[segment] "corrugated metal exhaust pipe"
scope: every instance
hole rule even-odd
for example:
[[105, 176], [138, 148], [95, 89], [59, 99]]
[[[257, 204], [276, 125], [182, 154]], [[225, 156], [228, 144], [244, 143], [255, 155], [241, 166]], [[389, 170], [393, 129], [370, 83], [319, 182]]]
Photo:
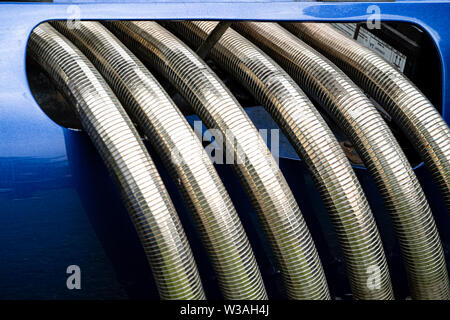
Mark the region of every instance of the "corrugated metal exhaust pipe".
[[234, 167], [252, 202], [262, 223], [278, 262], [286, 287], [288, 296], [293, 299], [329, 299], [330, 297], [322, 267], [315, 247], [297, 204], [278, 166], [258, 132], [242, 108], [220, 80], [196, 54], [169, 32], [154, 22], [115, 22], [107, 24], [123, 41], [171, 82], [181, 93], [208, 127], [217, 129], [222, 133], [227, 146], [235, 146], [227, 149], [227, 156], [234, 155], [235, 163]]
[[[244, 84], [265, 107], [283, 130], [300, 156], [305, 162], [325, 203], [339, 238], [344, 255], [354, 298], [359, 299], [393, 299], [393, 294], [388, 269], [381, 242], [373, 216], [359, 182], [342, 149], [331, 131], [316, 109], [294, 81], [270, 58], [246, 39], [233, 30], [228, 29], [210, 52], [210, 57]], [[217, 23], [213, 22], [198, 22], [180, 21], [163, 24], [192, 45], [198, 46], [206, 39]], [[371, 270], [379, 270], [380, 282], [379, 289], [368, 285]]]
[[69, 29], [64, 22], [54, 22], [53, 26], [78, 46], [95, 65], [115, 91], [132, 118], [136, 120], [160, 155], [180, 189], [193, 214], [215, 269], [222, 292], [225, 299], [268, 299], [261, 276], [245, 232], [229, 196], [201, 143], [184, 117], [158, 82], [138, 59], [113, 35], [98, 22], [80, 22], [76, 28]]
[[407, 272], [412, 297], [416, 299], [449, 299], [449, 282], [442, 247], [432, 214], [422, 189], [407, 159], [382, 117], [360, 89], [340, 70], [325, 58], [293, 35], [275, 23], [256, 23], [246, 22], [233, 25], [238, 31], [257, 44], [283, 66], [288, 73], [297, 81], [304, 90], [318, 101], [332, 115], [355, 146], [374, 180], [383, 198], [396, 230]]
[[450, 131], [448, 126], [428, 99], [400, 72], [376, 53], [344, 35], [336, 29], [329, 25], [317, 23], [304, 23], [300, 24], [286, 24], [285, 27], [317, 49], [333, 61], [387, 110], [397, 124], [411, 141], [431, 173], [440, 190], [445, 201], [448, 213], [450, 213]]
[[162, 299], [204, 299], [205, 297], [195, 261], [181, 224], [169, 196], [151, 159], [135, 128], [120, 103], [99, 73], [83, 54], [72, 44], [47, 23], [36, 26], [30, 37], [28, 51], [32, 58], [42, 66], [77, 109], [78, 114], [83, 126], [103, 159], [120, 190], [148, 258]]

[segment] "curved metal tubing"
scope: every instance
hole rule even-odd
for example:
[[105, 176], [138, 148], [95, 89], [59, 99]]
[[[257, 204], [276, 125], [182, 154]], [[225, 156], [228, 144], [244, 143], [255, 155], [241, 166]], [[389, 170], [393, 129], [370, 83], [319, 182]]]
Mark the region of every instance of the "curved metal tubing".
[[123, 41], [171, 82], [182, 94], [209, 128], [217, 128], [223, 135], [227, 146], [235, 146], [227, 149], [228, 155], [234, 155], [236, 160], [234, 167], [252, 202], [262, 223], [280, 267], [289, 297], [293, 299], [329, 299], [329, 294], [327, 284], [315, 246], [296, 202], [279, 168], [258, 132], [242, 108], [220, 80], [196, 54], [169, 32], [155, 22], [121, 22], [107, 24]]
[[[287, 136], [299, 155], [305, 162], [313, 178], [327, 208], [338, 236], [345, 258], [353, 294], [356, 299], [393, 299], [393, 294], [388, 269], [382, 245], [372, 213], [358, 180], [342, 149], [331, 131], [319, 113], [299, 87], [281, 67], [249, 41], [235, 31], [228, 29], [210, 52], [210, 57], [244, 84], [272, 115]], [[208, 37], [209, 33], [215, 28], [217, 22], [198, 22], [183, 21], [164, 24], [179, 36], [193, 45], [197, 46]], [[372, 288], [367, 285], [373, 269], [380, 270], [380, 288]]]
[[449, 299], [449, 282], [442, 247], [432, 214], [422, 189], [406, 157], [382, 117], [360, 89], [340, 70], [327, 59], [305, 44], [295, 36], [275, 23], [243, 23], [234, 25], [238, 31], [256, 43], [284, 67], [289, 74], [336, 119], [338, 123], [354, 144], [379, 190], [383, 198], [394, 225], [400, 244], [409, 282], [412, 297], [416, 299]]
[[176, 212], [151, 158], [132, 123], [118, 100], [99, 73], [84, 55], [71, 43], [46, 22], [36, 27], [30, 36], [28, 52], [50, 75], [53, 80], [75, 106], [83, 126], [115, 179], [146, 253], [162, 299], [204, 299], [205, 297], [195, 262], [188, 242]]
[[225, 299], [268, 299], [260, 272], [244, 229], [228, 194], [202, 145], [184, 117], [158, 82], [143, 64], [108, 30], [98, 22], [80, 22], [76, 28], [68, 29], [65, 22], [55, 22], [53, 25], [80, 48], [99, 70], [118, 96], [127, 111], [143, 130], [158, 153], [181, 190], [184, 198], [190, 208], [209, 254]]
[[411, 81], [388, 62], [376, 53], [343, 34], [331, 26], [319, 23], [304, 23], [300, 24], [286, 24], [287, 28], [296, 35], [300, 37], [334, 62], [358, 84], [383, 106], [406, 135], [410, 139], [418, 153], [430, 171], [445, 201], [448, 213], [450, 213], [450, 130], [447, 124], [432, 104]]

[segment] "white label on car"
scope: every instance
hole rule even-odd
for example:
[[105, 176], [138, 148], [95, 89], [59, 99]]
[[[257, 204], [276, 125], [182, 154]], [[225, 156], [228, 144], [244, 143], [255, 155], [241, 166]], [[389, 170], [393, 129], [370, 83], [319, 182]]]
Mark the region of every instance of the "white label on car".
[[[402, 53], [391, 46], [374, 35], [364, 28], [360, 28], [358, 36], [357, 41], [376, 52], [392, 64], [398, 69], [403, 72], [405, 68], [407, 57]], [[356, 28], [356, 24], [352, 23], [333, 23], [332, 25], [348, 36], [353, 38]]]

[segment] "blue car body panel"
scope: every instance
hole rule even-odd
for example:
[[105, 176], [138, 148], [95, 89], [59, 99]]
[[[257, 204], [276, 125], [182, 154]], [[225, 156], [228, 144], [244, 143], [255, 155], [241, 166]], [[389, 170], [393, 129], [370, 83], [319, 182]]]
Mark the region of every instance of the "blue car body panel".
[[[81, 19], [217, 19], [240, 20], [357, 21], [365, 21], [370, 15], [369, 5], [379, 6], [382, 21], [403, 21], [420, 25], [434, 40], [442, 65], [442, 95], [443, 117], [450, 123], [450, 1], [418, 1], [345, 3], [278, 1], [198, 1], [193, 2], [181, 1], [55, 1], [51, 3], [0, 3], [0, 299], [97, 299], [158, 298], [157, 291], [138, 240], [117, 192], [102, 162], [85, 133], [64, 128], [53, 122], [41, 109], [31, 94], [26, 75], [26, 47], [29, 35], [35, 26], [46, 20], [73, 19], [74, 5], [79, 9]], [[286, 141], [282, 139], [280, 166], [294, 192], [317, 244], [333, 295], [344, 297], [350, 293], [339, 248], [325, 209], [306, 169]], [[230, 193], [247, 230], [267, 286], [271, 298], [284, 298], [278, 270], [252, 208], [242, 189], [229, 167], [217, 165], [217, 169]], [[355, 167], [375, 214], [385, 247], [397, 297], [407, 296], [406, 281], [397, 242], [390, 222], [378, 192], [364, 168]], [[220, 298], [220, 294], [206, 254], [198, 234], [175, 186], [153, 151], [149, 147], [183, 222], [197, 260], [208, 297]], [[447, 262], [450, 258], [450, 218], [426, 168], [420, 164], [415, 169], [431, 205], [443, 241]], [[66, 286], [66, 268], [72, 264], [79, 265], [82, 271], [82, 290], [68, 290]], [[277, 128], [275, 124], [261, 107], [245, 109], [258, 128]]]

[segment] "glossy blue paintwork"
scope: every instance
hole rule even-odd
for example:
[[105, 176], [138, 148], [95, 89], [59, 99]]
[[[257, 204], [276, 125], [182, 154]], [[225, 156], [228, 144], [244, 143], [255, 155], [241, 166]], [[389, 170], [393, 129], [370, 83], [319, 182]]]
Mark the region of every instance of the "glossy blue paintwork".
[[[0, 299], [17, 298], [43, 299], [48, 298], [93, 298], [157, 298], [156, 289], [132, 226], [103, 164], [84, 133], [70, 130], [58, 126], [43, 113], [30, 93], [25, 72], [25, 59], [27, 39], [33, 27], [46, 20], [72, 18], [69, 6], [75, 3], [71, 1], [55, 1], [55, 3], [0, 3]], [[139, 2], [124, 4], [125, 1], [78, 1], [82, 19], [223, 19], [337, 21], [362, 21], [368, 17], [367, 8], [374, 3], [327, 3], [280, 1], [237, 1], [229, 2], [196, 0], [196, 2], [172, 1]], [[325, 210], [306, 170], [289, 145], [282, 143], [280, 166], [293, 190], [317, 243], [334, 294], [341, 296], [349, 293], [339, 249]], [[450, 33], [449, 29], [450, 2], [403, 2], [376, 3], [380, 8], [382, 20], [406, 21], [418, 24], [428, 32], [435, 42], [441, 58], [443, 83], [442, 91], [444, 116], [450, 122]], [[277, 269], [249, 202], [229, 167], [216, 166], [241, 216], [253, 246], [271, 297], [284, 298]], [[355, 169], [367, 193], [381, 231], [398, 296], [406, 295], [404, 275], [396, 241], [382, 202], [372, 181], [364, 169]], [[200, 266], [200, 271], [209, 297], [220, 297], [208, 260], [192, 221], [173, 183], [152, 150], [150, 149], [178, 210]], [[416, 171], [429, 199], [444, 243], [447, 259], [450, 251], [450, 219], [426, 169], [421, 165]], [[82, 290], [67, 290], [65, 269], [72, 264], [78, 264], [82, 270]], [[259, 128], [270, 128], [276, 126], [260, 108], [246, 110]]]

